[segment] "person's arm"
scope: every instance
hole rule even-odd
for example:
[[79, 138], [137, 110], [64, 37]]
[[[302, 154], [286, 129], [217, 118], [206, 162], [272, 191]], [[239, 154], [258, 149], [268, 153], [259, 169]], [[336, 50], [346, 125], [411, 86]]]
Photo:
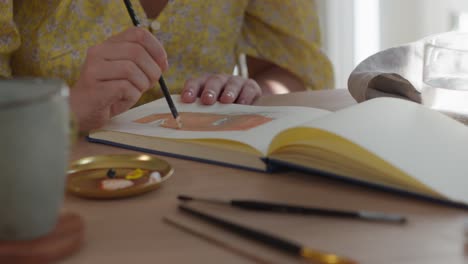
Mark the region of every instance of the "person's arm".
[[281, 94], [306, 90], [306, 86], [304, 85], [303, 81], [294, 74], [270, 62], [263, 60], [258, 59], [253, 57], [247, 56], [247, 65], [248, 69], [249, 77], [253, 79], [258, 83], [262, 90], [263, 94]]
[[286, 93], [311, 89], [316, 90], [320, 89], [333, 88], [333, 71], [331, 63], [321, 50], [320, 33], [316, 6], [314, 0], [276, 0], [262, 1], [250, 0], [246, 9], [242, 29], [236, 44], [236, 55], [246, 54], [250, 80], [238, 76], [214, 75], [209, 78], [203, 77], [187, 81], [182, 92], [182, 101], [189, 103], [194, 102], [198, 96], [203, 104], [212, 104], [216, 102], [229, 103], [252, 104], [261, 94]]
[[225, 74], [221, 74], [207, 75], [203, 77], [189, 80], [186, 82], [184, 91], [182, 93], [182, 100], [187, 103], [191, 103], [195, 101], [199, 93], [203, 104], [212, 104], [219, 100], [221, 103], [227, 103], [252, 104], [260, 95], [273, 94], [281, 94], [306, 90], [306, 87], [301, 79], [294, 74], [270, 62], [252, 57], [248, 56], [247, 61], [248, 69], [250, 80], [239, 76], [232, 76]]
[[237, 53], [246, 55], [250, 78], [257, 80], [265, 93], [279, 93], [299, 91], [307, 89], [315, 90], [333, 88], [333, 71], [331, 63], [321, 49], [321, 35], [316, 5], [314, 0], [293, 0], [287, 1], [279, 0], [259, 1], [251, 0], [246, 10], [245, 20], [237, 47]]

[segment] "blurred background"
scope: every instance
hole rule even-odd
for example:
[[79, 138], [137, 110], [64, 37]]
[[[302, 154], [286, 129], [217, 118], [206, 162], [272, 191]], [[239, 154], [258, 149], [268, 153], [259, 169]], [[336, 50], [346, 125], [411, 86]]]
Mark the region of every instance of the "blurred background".
[[357, 64], [369, 56], [381, 50], [411, 42], [432, 34], [453, 30], [461, 30], [468, 31], [468, 0], [317, 0], [322, 29], [324, 49], [334, 65], [336, 80], [335, 88], [346, 88], [348, 76]]

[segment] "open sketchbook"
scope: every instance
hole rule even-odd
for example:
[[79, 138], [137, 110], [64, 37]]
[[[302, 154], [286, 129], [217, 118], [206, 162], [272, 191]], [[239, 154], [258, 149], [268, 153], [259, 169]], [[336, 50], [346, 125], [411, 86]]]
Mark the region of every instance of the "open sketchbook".
[[152, 102], [133, 109], [114, 118], [103, 128], [90, 133], [88, 140], [137, 150], [239, 167], [266, 171], [270, 168], [284, 167], [346, 179], [366, 184], [461, 204], [468, 204], [468, 127], [442, 114], [410, 101], [392, 98], [379, 98], [367, 101], [336, 112], [304, 107], [267, 107], [217, 104], [213, 106], [204, 106], [200, 104], [181, 104], [178, 97], [174, 97], [184, 125], [182, 129], [177, 129], [164, 99]]

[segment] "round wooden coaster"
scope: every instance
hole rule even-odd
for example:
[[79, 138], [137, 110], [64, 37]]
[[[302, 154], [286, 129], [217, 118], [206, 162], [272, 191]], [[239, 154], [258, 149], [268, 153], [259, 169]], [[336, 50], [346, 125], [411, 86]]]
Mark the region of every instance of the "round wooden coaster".
[[67, 257], [78, 251], [80, 249], [84, 235], [84, 224], [82, 218], [78, 215], [71, 213], [63, 213], [60, 217], [56, 227], [50, 234], [33, 240], [25, 241], [0, 241], [0, 263], [19, 264], [44, 264], [59, 260]]

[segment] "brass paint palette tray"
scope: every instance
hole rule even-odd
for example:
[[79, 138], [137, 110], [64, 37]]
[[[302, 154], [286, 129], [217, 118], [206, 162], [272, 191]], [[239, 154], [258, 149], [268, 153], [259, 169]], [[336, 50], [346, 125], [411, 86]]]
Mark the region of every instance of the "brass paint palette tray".
[[173, 173], [173, 167], [166, 161], [150, 155], [142, 154], [120, 154], [118, 155], [112, 155], [92, 156], [83, 158], [76, 161], [71, 164], [68, 171], [67, 187], [67, 191], [82, 198], [104, 199], [123, 198], [138, 195], [158, 189]]

